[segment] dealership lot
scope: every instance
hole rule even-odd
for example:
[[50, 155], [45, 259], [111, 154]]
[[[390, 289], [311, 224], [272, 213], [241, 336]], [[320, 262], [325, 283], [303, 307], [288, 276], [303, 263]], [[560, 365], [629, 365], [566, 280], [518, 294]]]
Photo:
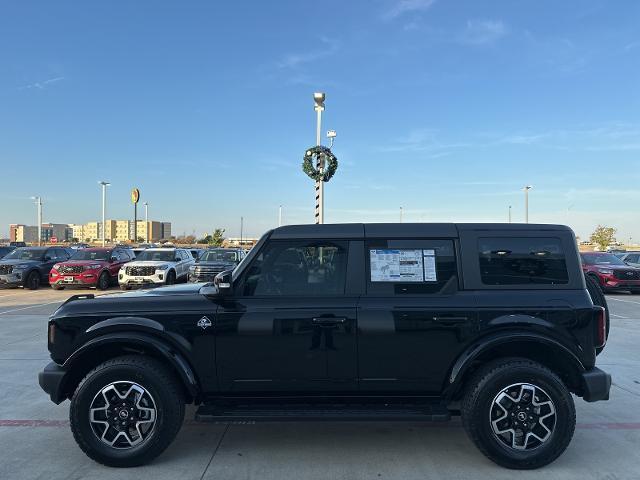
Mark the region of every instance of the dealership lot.
[[[0, 466], [0, 478], [119, 478], [126, 477], [164, 479], [239, 478], [280, 479], [284, 477], [311, 479], [366, 478], [410, 479], [438, 478], [511, 479], [515, 473], [498, 467], [483, 457], [467, 438], [458, 420], [444, 424], [415, 423], [358, 423], [200, 424], [192, 422], [193, 410], [187, 411], [187, 420], [175, 443], [152, 464], [125, 472], [100, 466], [87, 458], [75, 444], [67, 424], [68, 402], [55, 407], [37, 384], [37, 373], [48, 360], [46, 345], [46, 323], [48, 315], [70, 295], [86, 291], [55, 291], [46, 288], [36, 291], [0, 289], [0, 450], [4, 453]], [[613, 374], [614, 384], [610, 401], [588, 404], [577, 398], [578, 425], [574, 438], [566, 453], [541, 472], [548, 480], [577, 478], [611, 480], [639, 478], [640, 465], [640, 358], [640, 295], [608, 295], [612, 316], [612, 327], [608, 346], [599, 358], [599, 367]], [[519, 478], [539, 478], [541, 471], [518, 473]]]

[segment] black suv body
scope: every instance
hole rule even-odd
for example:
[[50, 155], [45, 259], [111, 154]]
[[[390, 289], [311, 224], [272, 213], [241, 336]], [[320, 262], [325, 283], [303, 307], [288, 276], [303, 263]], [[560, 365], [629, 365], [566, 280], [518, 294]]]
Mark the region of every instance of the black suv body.
[[357, 420], [445, 420], [460, 413], [469, 436], [485, 455], [508, 468], [535, 468], [553, 461], [567, 447], [576, 425], [572, 393], [589, 401], [608, 400], [611, 377], [594, 366], [607, 338], [606, 301], [595, 285], [585, 285], [573, 232], [568, 227], [548, 225], [485, 224], [350, 224], [285, 226], [266, 233], [235, 270], [220, 273], [213, 284], [189, 284], [124, 295], [80, 296], [70, 299], [53, 314], [49, 323], [49, 349], [53, 360], [40, 375], [40, 384], [55, 403], [71, 398], [71, 427], [81, 448], [95, 460], [109, 465], [130, 466], [147, 462], [169, 445], [182, 424], [185, 403], [201, 404], [196, 416], [201, 420], [272, 420], [295, 419]]
[[49, 273], [54, 264], [58, 262], [65, 261], [69, 259], [72, 253], [71, 249], [60, 247], [18, 247], [0, 260], [0, 287], [14, 287], [23, 286], [30, 289], [37, 289], [42, 284], [48, 283]]

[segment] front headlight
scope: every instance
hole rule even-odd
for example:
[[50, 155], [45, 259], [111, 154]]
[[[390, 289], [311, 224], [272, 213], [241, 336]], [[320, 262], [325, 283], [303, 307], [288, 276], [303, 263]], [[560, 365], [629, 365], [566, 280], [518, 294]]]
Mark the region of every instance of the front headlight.
[[54, 270], [58, 270], [59, 269], [61, 265], [60, 264], [57, 264], [53, 265], [52, 269]]
[[161, 265], [156, 267], [156, 270], [165, 270], [169, 268], [169, 265], [168, 265], [164, 264], [166, 265]]
[[598, 272], [602, 274], [608, 275], [612, 275], [613, 274], [613, 270], [612, 269], [602, 268], [598, 268]]

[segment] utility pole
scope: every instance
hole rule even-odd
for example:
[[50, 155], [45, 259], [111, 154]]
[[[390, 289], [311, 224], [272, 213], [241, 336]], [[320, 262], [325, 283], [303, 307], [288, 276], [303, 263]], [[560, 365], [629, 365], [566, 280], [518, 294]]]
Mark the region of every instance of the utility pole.
[[102, 247], [105, 247], [106, 231], [106, 187], [110, 185], [110, 183], [105, 181], [100, 181], [99, 183], [102, 187]]
[[279, 227], [282, 226], [282, 205], [280, 205], [279, 208], [278, 221], [278, 225]]
[[40, 196], [35, 196], [30, 198], [34, 200], [37, 207], [37, 224], [38, 246], [42, 246], [42, 204], [43, 206], [42, 200]]
[[148, 214], [148, 202], [144, 202], [143, 204], [145, 209], [145, 221], [146, 243], [149, 243], [149, 233]]
[[512, 223], [512, 207], [510, 204], [508, 207], [508, 223]]
[[404, 207], [400, 206], [400, 223], [403, 223], [403, 208]]
[[[324, 224], [324, 183], [321, 179], [315, 182], [315, 198], [316, 202], [315, 207], [315, 224]], [[317, 92], [314, 95], [314, 100], [315, 104], [314, 108], [317, 114], [316, 145], [321, 146], [321, 131], [322, 113], [324, 110], [325, 93]], [[316, 168], [322, 173], [324, 170], [324, 163], [322, 155], [318, 155]]]
[[528, 193], [531, 188], [532, 190], [532, 185], [528, 185], [524, 187], [525, 201], [525, 223], [529, 223], [529, 214]]
[[240, 248], [242, 248], [243, 234], [243, 218], [241, 215], [240, 222]]

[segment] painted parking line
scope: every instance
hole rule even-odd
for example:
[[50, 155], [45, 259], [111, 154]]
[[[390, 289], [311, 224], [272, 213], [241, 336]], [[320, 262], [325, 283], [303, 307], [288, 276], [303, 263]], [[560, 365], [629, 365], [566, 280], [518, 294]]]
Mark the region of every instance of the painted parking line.
[[10, 313], [38, 307], [50, 305], [64, 302], [64, 300], [56, 300], [56, 301], [45, 303], [40, 304], [36, 304], [24, 307], [2, 311], [1, 310], [0, 315], [6, 314]]
[[610, 313], [611, 316], [622, 319], [629, 319], [629, 317], [624, 316], [616, 314]]
[[[34, 428], [51, 427], [69, 427], [69, 420], [24, 419], [8, 419], [0, 420], [0, 427], [30, 427]], [[593, 423], [577, 423], [575, 428], [582, 429], [619, 430], [640, 430], [640, 422], [595, 422]], [[462, 428], [461, 422], [455, 421], [449, 423], [431, 422], [425, 423], [425, 426], [432, 426], [438, 428]], [[184, 426], [202, 426], [207, 427], [213, 424], [209, 422], [198, 422], [194, 420], [188, 420], [184, 422]], [[241, 422], [244, 424], [256, 424], [260, 422]], [[230, 423], [239, 423], [237, 422], [219, 422], [223, 424]], [[299, 423], [305, 423], [303, 420]]]
[[629, 303], [633, 304], [640, 305], [640, 302], [636, 301], [627, 300], [623, 300], [618, 298], [612, 297], [607, 297], [608, 300], [613, 300], [625, 303]]

